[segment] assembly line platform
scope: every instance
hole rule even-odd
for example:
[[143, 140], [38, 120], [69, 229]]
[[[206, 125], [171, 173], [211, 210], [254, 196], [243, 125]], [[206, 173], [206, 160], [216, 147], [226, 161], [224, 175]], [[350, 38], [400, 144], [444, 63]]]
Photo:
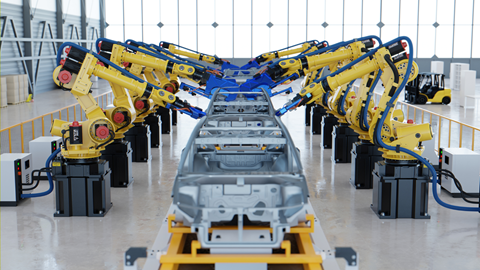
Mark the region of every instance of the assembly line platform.
[[[212, 269], [213, 265], [215, 270], [226, 269], [268, 269], [299, 269], [312, 270], [316, 269], [331, 270], [341, 270], [335, 258], [342, 257], [347, 260], [346, 269], [353, 270], [358, 268], [358, 255], [350, 248], [341, 248], [331, 249], [310, 202], [306, 205], [307, 217], [306, 222], [290, 229], [282, 242], [281, 249], [273, 249], [272, 254], [211, 254], [208, 249], [201, 249], [200, 243], [196, 239], [196, 234], [191, 232], [190, 227], [184, 226], [180, 223], [174, 223], [174, 206], [170, 207], [152, 247], [148, 248], [130, 248], [125, 254], [124, 263], [124, 270], [138, 270], [136, 258], [146, 257], [146, 261], [142, 269], [147, 270], [188, 269]], [[270, 230], [269, 227], [244, 226], [243, 230]], [[227, 227], [210, 228], [211, 232], [215, 230], [238, 229]]]

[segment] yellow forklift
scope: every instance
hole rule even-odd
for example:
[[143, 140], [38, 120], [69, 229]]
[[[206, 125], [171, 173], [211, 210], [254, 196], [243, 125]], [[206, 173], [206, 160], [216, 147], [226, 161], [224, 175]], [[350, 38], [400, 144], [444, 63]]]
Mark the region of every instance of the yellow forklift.
[[405, 88], [405, 101], [414, 104], [425, 104], [428, 102], [432, 103], [436, 103], [449, 104], [451, 101], [451, 89], [445, 89], [444, 74], [430, 73], [419, 73], [417, 77], [412, 81], [407, 84]]

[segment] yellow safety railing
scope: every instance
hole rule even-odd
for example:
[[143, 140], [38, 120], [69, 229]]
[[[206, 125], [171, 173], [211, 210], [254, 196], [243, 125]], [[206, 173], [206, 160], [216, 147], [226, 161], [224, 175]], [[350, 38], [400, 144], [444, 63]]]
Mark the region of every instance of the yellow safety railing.
[[[472, 133], [471, 138], [471, 150], [474, 151], [475, 149], [475, 136], [476, 132], [480, 132], [480, 128], [475, 127], [450, 118], [428, 110], [402, 101], [397, 101], [396, 108], [402, 105], [402, 109], [405, 115], [405, 119], [410, 119], [410, 111], [413, 110], [413, 118], [415, 122], [417, 118], [417, 113], [421, 113], [421, 123], [425, 123], [425, 114], [429, 114], [429, 123], [433, 124], [434, 116], [438, 118], [438, 137], [436, 149], [434, 149], [438, 151], [442, 145], [447, 145], [447, 147], [456, 147], [451, 144], [452, 138], [452, 122], [458, 124], [459, 124], [459, 143], [458, 147], [462, 149], [463, 143], [463, 137], [464, 129], [470, 129]], [[442, 122], [446, 122], [444, 121], [448, 121], [448, 139], [446, 143], [442, 144]], [[375, 103], [377, 104], [382, 94], [375, 92]]]
[[[35, 120], [41, 119], [42, 131], [41, 136], [45, 136], [45, 117], [50, 116], [50, 123], [52, 123], [54, 119], [53, 115], [58, 113], [60, 119], [62, 119], [62, 111], [66, 111], [66, 120], [70, 122], [70, 110], [73, 110], [73, 121], [77, 121], [77, 106], [81, 106], [78, 104], [74, 104], [51, 112], [20, 123], [0, 130], [0, 135], [4, 132], [8, 132], [9, 149], [9, 153], [12, 153], [12, 129], [20, 126], [20, 130], [21, 150], [23, 154], [25, 150], [24, 143], [24, 125], [31, 125], [32, 129], [32, 140], [38, 137], [35, 133]], [[94, 97], [101, 108], [103, 109], [109, 104], [113, 103], [113, 94], [111, 91], [99, 95]], [[80, 109], [80, 117], [79, 121], [83, 121], [84, 116], [84, 112]]]

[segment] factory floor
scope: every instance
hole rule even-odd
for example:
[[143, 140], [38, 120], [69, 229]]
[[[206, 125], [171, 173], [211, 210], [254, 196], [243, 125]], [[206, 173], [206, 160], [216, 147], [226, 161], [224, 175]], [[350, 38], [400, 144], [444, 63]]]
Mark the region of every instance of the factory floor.
[[[152, 245], [171, 202], [171, 191], [180, 155], [197, 120], [179, 114], [177, 126], [173, 127], [171, 134], [162, 136], [163, 147], [152, 150], [153, 159], [148, 163], [133, 163], [134, 183], [127, 188], [111, 188], [113, 206], [104, 218], [66, 217], [53, 218], [56, 197], [52, 194], [45, 197], [26, 200], [17, 207], [1, 207], [1, 269], [70, 269], [123, 269], [123, 254], [130, 247], [148, 247]], [[422, 220], [408, 219], [380, 220], [369, 207], [372, 202], [372, 190], [357, 190], [349, 183], [351, 164], [336, 164], [331, 162], [331, 149], [321, 149], [321, 135], [311, 135], [309, 127], [305, 127], [304, 110], [299, 109], [282, 117], [300, 151], [309, 187], [310, 199], [331, 247], [352, 247], [359, 253], [360, 269], [480, 269], [480, 212], [460, 212], [446, 209], [437, 204], [430, 193], [428, 209], [432, 219]], [[454, 102], [451, 106], [437, 105], [424, 105], [447, 116], [458, 117], [480, 128], [479, 109], [465, 110], [457, 106]], [[201, 97], [192, 97], [182, 93], [179, 98], [186, 99], [193, 105], [206, 108], [209, 101]], [[440, 191], [440, 198], [448, 203], [463, 206], [467, 204]], [[277, 96], [273, 99], [275, 106], [279, 107], [294, 96]], [[37, 190], [42, 191], [49, 187], [43, 181]], [[294, 91], [298, 92], [298, 85], [294, 84]], [[52, 93], [48, 92], [43, 95], [52, 97]], [[6, 111], [2, 110], [2, 120]], [[56, 109], [51, 105], [49, 110]], [[61, 104], [56, 107], [68, 105]]]

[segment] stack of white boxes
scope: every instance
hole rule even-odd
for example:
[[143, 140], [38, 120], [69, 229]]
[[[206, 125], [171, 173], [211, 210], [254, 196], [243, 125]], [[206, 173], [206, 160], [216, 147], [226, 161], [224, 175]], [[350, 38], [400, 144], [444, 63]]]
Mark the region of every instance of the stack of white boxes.
[[460, 91], [461, 77], [461, 72], [465, 70], [469, 70], [469, 64], [461, 63], [451, 63], [450, 68], [450, 89], [453, 91]]
[[20, 77], [19, 79], [23, 80], [24, 84], [23, 91], [23, 95], [25, 98], [25, 100], [27, 100], [29, 95], [28, 88], [29, 90], [29, 86], [28, 75], [26, 74], [22, 74], [18, 76]]
[[7, 82], [6, 78], [1, 77], [0, 95], [0, 107], [7, 107]]
[[[4, 90], [6, 94], [6, 99], [5, 103], [11, 104], [16, 104], [24, 102], [27, 100], [29, 94], [28, 90], [29, 88], [28, 75], [24, 74], [19, 75], [8, 75], [2, 76], [2, 107], [6, 106], [6, 104], [4, 106], [3, 95]], [[5, 79], [5, 84], [3, 83]]]
[[8, 104], [17, 104], [21, 102], [22, 102], [20, 94], [20, 89], [18, 75], [5, 75], [7, 76], [2, 76], [6, 79], [7, 85], [7, 100]]
[[461, 79], [459, 96], [460, 106], [465, 108], [466, 109], [471, 108], [475, 108], [475, 100], [476, 102], [475, 95], [476, 75], [476, 71], [474, 70], [463, 70], [461, 74]]
[[25, 88], [23, 77], [21, 75], [17, 75], [18, 82], [19, 88], [16, 90], [19, 92], [20, 102], [24, 102], [26, 99], [25, 95], [24, 94], [24, 86]]
[[444, 62], [442, 61], [432, 61], [431, 64], [431, 73], [442, 74], [444, 74]]

